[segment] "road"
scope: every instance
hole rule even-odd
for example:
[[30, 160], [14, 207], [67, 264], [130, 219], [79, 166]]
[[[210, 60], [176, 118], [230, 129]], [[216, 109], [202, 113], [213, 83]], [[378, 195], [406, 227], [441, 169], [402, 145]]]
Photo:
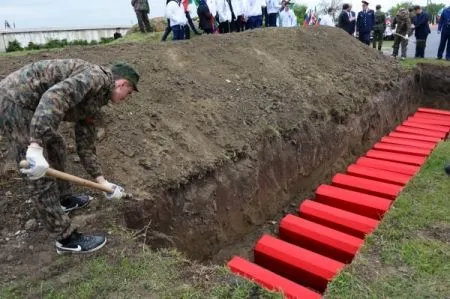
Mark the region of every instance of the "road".
[[[437, 53], [440, 41], [440, 35], [437, 34], [437, 27], [431, 27], [431, 33], [428, 37], [425, 52], [425, 58], [433, 58], [431, 59], [437, 58]], [[415, 47], [416, 45], [414, 36], [412, 36], [408, 44], [407, 57], [410, 58], [414, 58], [415, 54]], [[383, 45], [383, 53], [387, 55], [392, 55], [392, 42], [385, 42]]]
[[[431, 34], [428, 36], [427, 43], [425, 51], [425, 58], [437, 58], [437, 53], [440, 41], [440, 35], [437, 34], [437, 27], [433, 27], [435, 28], [431, 28]], [[410, 58], [415, 56], [415, 37], [412, 37], [409, 42], [408, 47], [407, 56]]]

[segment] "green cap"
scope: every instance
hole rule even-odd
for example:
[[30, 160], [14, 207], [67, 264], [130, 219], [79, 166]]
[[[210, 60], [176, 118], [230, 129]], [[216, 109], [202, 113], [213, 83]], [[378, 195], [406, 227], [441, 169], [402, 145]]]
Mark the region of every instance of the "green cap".
[[128, 81], [133, 85], [133, 89], [138, 92], [137, 85], [140, 77], [139, 75], [134, 68], [129, 65], [125, 63], [116, 63], [114, 64], [113, 64], [111, 69], [114, 75], [127, 80]]

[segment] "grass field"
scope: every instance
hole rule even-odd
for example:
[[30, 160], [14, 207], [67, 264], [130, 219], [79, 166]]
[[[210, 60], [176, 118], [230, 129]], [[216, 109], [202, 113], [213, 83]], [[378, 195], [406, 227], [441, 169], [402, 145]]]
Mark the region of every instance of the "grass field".
[[439, 145], [421, 171], [408, 185], [399, 197], [374, 234], [368, 237], [364, 246], [352, 264], [339, 274], [329, 286], [327, 296], [331, 298], [449, 298], [450, 288], [450, 176], [446, 175], [443, 169], [446, 164], [450, 162], [450, 142], [446, 142]]

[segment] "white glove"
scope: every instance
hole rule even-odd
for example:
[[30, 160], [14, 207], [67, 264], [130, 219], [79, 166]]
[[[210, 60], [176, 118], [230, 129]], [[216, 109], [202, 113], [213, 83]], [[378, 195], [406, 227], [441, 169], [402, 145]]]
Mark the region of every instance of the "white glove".
[[124, 192], [124, 188], [115, 184], [106, 181], [101, 185], [103, 185], [109, 188], [113, 189], [113, 192], [109, 193], [104, 192], [105, 197], [109, 200], [116, 199], [121, 199], [125, 194]]
[[27, 175], [30, 180], [36, 180], [42, 178], [46, 173], [49, 167], [49, 165], [43, 155], [43, 148], [37, 145], [30, 145], [27, 150], [26, 155], [26, 159], [29, 165], [29, 168], [20, 168], [20, 172]]

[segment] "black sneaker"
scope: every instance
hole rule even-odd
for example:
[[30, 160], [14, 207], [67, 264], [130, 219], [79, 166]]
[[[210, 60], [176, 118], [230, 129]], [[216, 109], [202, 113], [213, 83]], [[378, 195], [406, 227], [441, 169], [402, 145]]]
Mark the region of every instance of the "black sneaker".
[[90, 202], [92, 198], [86, 195], [69, 195], [60, 199], [60, 201], [63, 211], [67, 213], [77, 209], [80, 209], [86, 207]]
[[93, 252], [103, 247], [107, 241], [106, 237], [102, 236], [98, 236], [84, 235], [77, 232], [73, 232], [69, 237], [65, 239], [60, 241], [56, 241], [56, 250], [58, 254], [69, 253], [88, 253]]
[[450, 164], [448, 164], [445, 168], [445, 172], [449, 175], [450, 175]]

